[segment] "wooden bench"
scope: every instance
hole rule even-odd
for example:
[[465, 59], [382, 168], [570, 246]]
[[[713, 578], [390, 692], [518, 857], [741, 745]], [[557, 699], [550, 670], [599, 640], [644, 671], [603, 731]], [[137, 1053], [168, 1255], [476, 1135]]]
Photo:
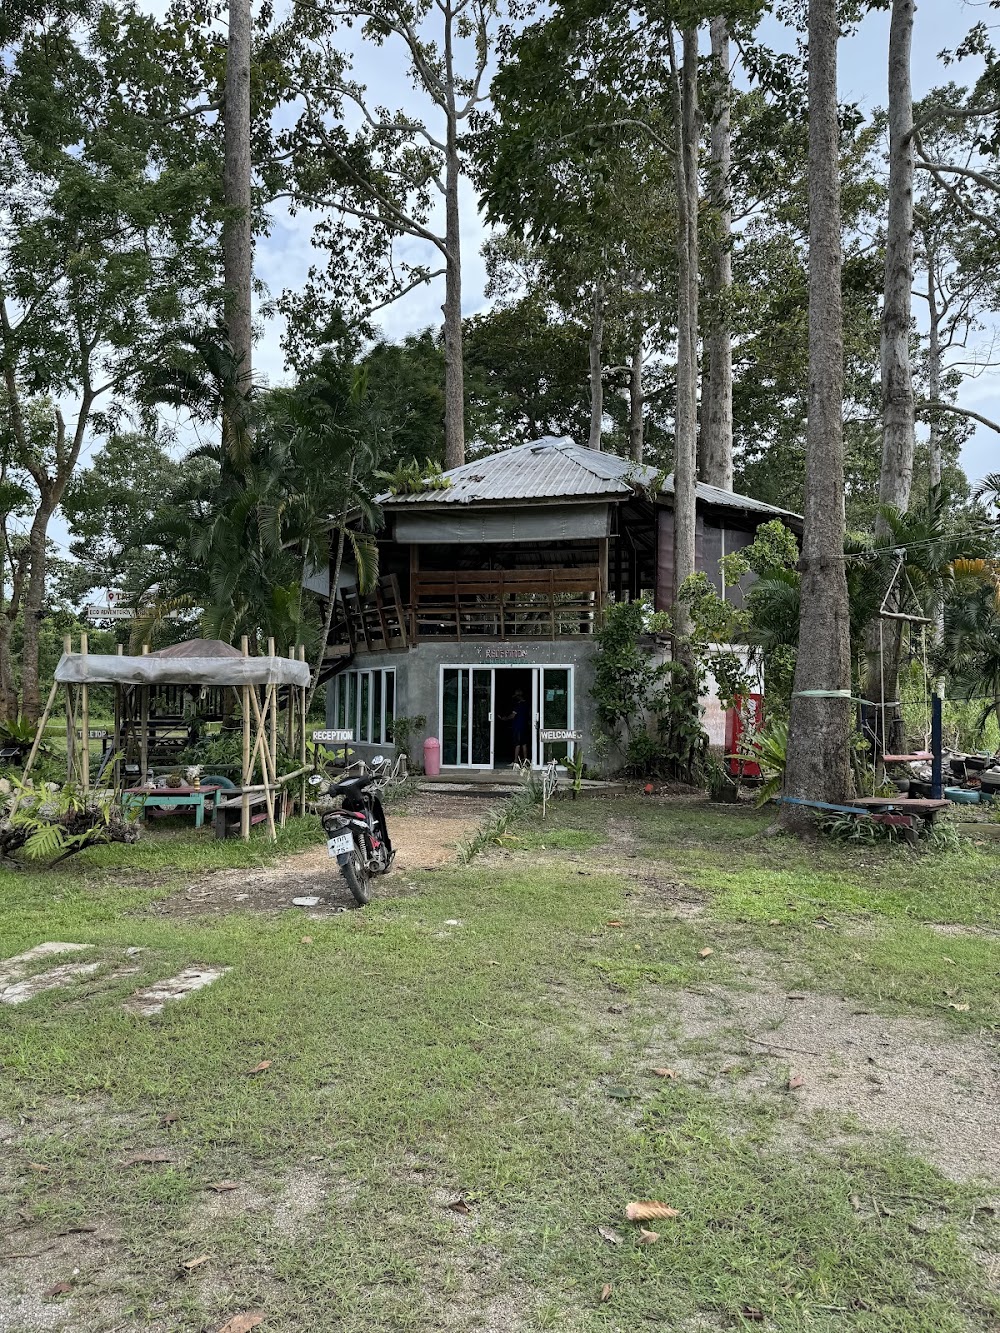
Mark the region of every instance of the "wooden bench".
[[920, 817], [928, 828], [942, 811], [948, 809], [950, 802], [944, 799], [913, 798], [905, 797], [894, 798], [874, 797], [870, 798], [855, 798], [849, 805], [866, 811], [874, 817], [891, 815]]
[[[918, 816], [922, 817], [929, 826], [940, 810], [949, 806], [947, 801], [912, 800], [908, 798], [855, 798], [847, 806], [834, 803], [779, 796], [775, 798], [777, 803], [813, 809], [823, 813], [838, 813], [901, 829], [906, 839], [912, 846], [916, 841], [917, 833], [913, 820]], [[906, 809], [903, 807], [935, 807], [929, 811], [923, 809]]]
[[[241, 830], [243, 794], [239, 788], [226, 790], [224, 798], [217, 803], [214, 824], [216, 838], [221, 839], [239, 837]], [[265, 791], [253, 791], [248, 794], [251, 826], [265, 822], [267, 818], [267, 797]], [[273, 791], [275, 821], [277, 821], [282, 801], [286, 799], [285, 792]]]

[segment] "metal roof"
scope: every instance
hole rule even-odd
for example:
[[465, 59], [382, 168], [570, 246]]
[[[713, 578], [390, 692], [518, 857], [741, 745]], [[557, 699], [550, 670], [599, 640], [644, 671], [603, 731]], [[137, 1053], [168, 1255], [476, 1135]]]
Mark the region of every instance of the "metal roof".
[[[654, 468], [577, 444], [567, 437], [547, 437], [469, 462], [444, 473], [451, 485], [411, 494], [381, 494], [375, 501], [388, 509], [406, 506], [496, 505], [508, 502], [620, 498], [655, 484], [659, 476], [661, 494], [673, 494], [673, 476], [662, 477]], [[705, 504], [795, 519], [800, 516], [749, 497], [698, 483], [696, 496]]]

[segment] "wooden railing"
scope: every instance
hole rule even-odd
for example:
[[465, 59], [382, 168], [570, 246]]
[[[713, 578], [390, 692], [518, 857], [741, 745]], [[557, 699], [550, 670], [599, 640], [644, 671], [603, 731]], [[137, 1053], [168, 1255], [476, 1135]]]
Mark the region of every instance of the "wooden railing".
[[334, 635], [349, 642], [351, 652], [401, 650], [423, 639], [471, 639], [552, 638], [591, 636], [599, 623], [603, 604], [599, 569], [595, 567], [520, 571], [479, 571], [415, 572], [411, 577], [411, 604], [404, 605], [395, 575], [382, 579], [374, 592], [366, 597], [342, 591]]
[[601, 579], [597, 566], [546, 570], [422, 572], [413, 574], [409, 632], [413, 641], [432, 638], [501, 638], [587, 636], [594, 632], [602, 610]]

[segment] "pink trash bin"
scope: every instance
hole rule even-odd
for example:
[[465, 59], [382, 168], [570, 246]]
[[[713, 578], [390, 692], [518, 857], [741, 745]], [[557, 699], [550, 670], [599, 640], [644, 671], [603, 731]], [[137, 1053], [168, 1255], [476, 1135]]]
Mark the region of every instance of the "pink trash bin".
[[437, 738], [429, 737], [424, 740], [423, 749], [424, 772], [426, 776], [439, 776], [441, 766], [440, 759], [440, 743]]

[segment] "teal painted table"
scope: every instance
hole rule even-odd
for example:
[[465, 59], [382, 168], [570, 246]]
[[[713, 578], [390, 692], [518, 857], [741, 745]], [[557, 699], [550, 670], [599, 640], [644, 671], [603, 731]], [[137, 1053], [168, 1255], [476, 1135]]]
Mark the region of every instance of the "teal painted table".
[[165, 807], [170, 808], [193, 807], [195, 811], [195, 827], [200, 828], [204, 824], [206, 805], [210, 801], [212, 812], [218, 805], [224, 789], [217, 787], [205, 787], [197, 788], [182, 786], [180, 787], [150, 788], [137, 787], [125, 789], [122, 793], [123, 808], [128, 809], [140, 805], [143, 819], [149, 807]]

